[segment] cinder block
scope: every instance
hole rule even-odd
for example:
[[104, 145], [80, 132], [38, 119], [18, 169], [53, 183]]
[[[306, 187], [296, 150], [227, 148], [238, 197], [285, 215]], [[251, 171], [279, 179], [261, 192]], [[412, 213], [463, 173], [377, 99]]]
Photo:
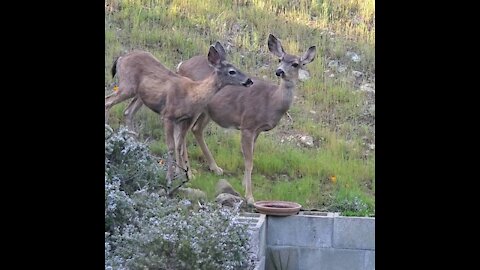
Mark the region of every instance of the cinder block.
[[300, 258], [298, 268], [300, 270], [306, 269], [310, 270], [364, 270], [365, 260], [365, 250], [351, 250], [345, 249], [323, 248], [300, 248], [299, 250]]
[[265, 257], [266, 250], [267, 246], [267, 235], [266, 228], [267, 226], [265, 216], [261, 220], [261, 224], [259, 228], [259, 247], [258, 256], [261, 257]]
[[333, 248], [356, 249], [375, 250], [375, 218], [350, 217], [335, 217], [333, 223]]
[[375, 251], [366, 251], [365, 254], [365, 270], [375, 270]]
[[249, 213], [245, 213], [240, 216], [237, 219], [240, 223], [247, 224], [248, 228], [250, 247], [249, 254], [251, 260], [255, 262], [255, 270], [265, 270], [265, 260], [266, 238], [266, 216], [263, 214]]
[[267, 245], [272, 246], [287, 246], [310, 247], [332, 247], [333, 219], [335, 218], [323, 216], [310, 216], [296, 215], [294, 216], [281, 217], [269, 216], [267, 218]]
[[265, 257], [261, 257], [260, 261], [258, 262], [257, 263], [257, 264], [254, 269], [255, 270], [263, 270], [267, 269], [265, 267]]
[[266, 265], [265, 270], [300, 270], [299, 265], [299, 252], [297, 247], [273, 246], [268, 246], [267, 248]]

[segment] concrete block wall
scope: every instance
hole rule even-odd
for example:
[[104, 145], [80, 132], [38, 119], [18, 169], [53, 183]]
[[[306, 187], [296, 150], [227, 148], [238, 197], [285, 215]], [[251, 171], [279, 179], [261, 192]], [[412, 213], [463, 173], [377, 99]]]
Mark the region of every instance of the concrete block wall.
[[267, 216], [267, 240], [265, 269], [270, 270], [341, 270], [375, 270], [375, 218], [344, 217], [331, 213], [317, 214], [303, 213], [298, 215], [285, 217]]
[[254, 261], [255, 265], [255, 270], [264, 270], [265, 268], [266, 255], [265, 255], [267, 243], [266, 236], [266, 225], [267, 227], [266, 219], [266, 215], [262, 214], [252, 213], [244, 213], [239, 219], [240, 222], [249, 224], [250, 244], [251, 249], [250, 252], [250, 258]]
[[285, 217], [267, 216], [260, 214], [246, 213], [241, 217], [241, 221], [249, 223], [251, 251], [256, 270], [369, 270], [375, 270], [375, 218], [343, 217], [335, 213], [313, 212], [301, 212], [297, 215]]

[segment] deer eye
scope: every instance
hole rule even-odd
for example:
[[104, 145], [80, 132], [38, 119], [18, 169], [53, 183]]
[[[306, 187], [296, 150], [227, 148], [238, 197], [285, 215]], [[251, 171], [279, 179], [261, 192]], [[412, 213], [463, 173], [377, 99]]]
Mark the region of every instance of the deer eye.
[[231, 75], [235, 75], [236, 73], [236, 71], [234, 70], [230, 70], [228, 73]]
[[296, 68], [297, 66], [298, 68], [298, 63], [293, 63], [292, 66]]

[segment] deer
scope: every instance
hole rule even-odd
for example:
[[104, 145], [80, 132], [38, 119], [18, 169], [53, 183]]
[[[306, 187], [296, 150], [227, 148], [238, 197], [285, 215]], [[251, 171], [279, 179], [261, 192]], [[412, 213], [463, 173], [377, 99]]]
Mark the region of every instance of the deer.
[[[109, 113], [111, 107], [128, 99], [131, 99], [127, 106], [123, 112], [126, 125], [132, 134], [138, 136], [135, 126], [134, 118], [139, 109], [144, 105], [141, 99], [139, 97], [134, 88], [130, 91], [121, 91], [114, 92], [109, 95], [105, 97], [105, 123], [108, 123]], [[208, 67], [208, 70], [200, 70], [200, 75], [202, 79], [206, 78], [213, 70], [208, 62], [207, 58], [205, 58], [205, 63]], [[157, 61], [151, 61], [151, 67], [160, 69], [166, 72], [172, 72], [167, 69]], [[225, 57], [226, 53], [221, 43], [217, 41], [214, 45], [215, 49], [221, 54]], [[119, 57], [114, 60], [111, 70], [112, 78], [115, 77], [117, 65], [117, 63], [120, 57]], [[138, 52], [146, 53], [142, 51], [138, 51]]]
[[187, 132], [194, 124], [212, 97], [227, 85], [239, 86], [238, 90], [243, 91], [252, 85], [253, 81], [246, 75], [226, 60], [225, 50], [219, 42], [214, 45], [210, 46], [207, 57], [207, 62], [212, 71], [202, 79], [196, 81], [173, 72], [164, 66], [149, 52], [138, 50], [133, 51], [123, 56], [118, 57], [114, 62], [112, 68], [112, 77], [117, 75], [119, 79], [118, 90], [105, 98], [106, 122], [108, 118], [108, 111], [112, 106], [133, 97], [124, 112], [128, 117], [127, 123], [132, 124], [131, 117], [143, 105], [161, 116], [168, 150], [167, 155], [167, 190], [171, 190], [175, 164], [173, 155], [175, 154], [176, 165], [187, 172], [187, 180], [192, 178], [190, 167], [188, 160], [183, 160], [183, 156], [189, 156], [181, 151], [188, 151], [184, 146]]
[[[280, 84], [252, 77], [253, 85], [244, 91], [239, 91], [238, 86], [229, 85], [213, 96], [205, 110], [198, 118], [191, 129], [197, 142], [200, 147], [209, 166], [209, 169], [221, 175], [223, 171], [217, 164], [204, 140], [203, 131], [211, 119], [223, 128], [233, 128], [241, 131], [241, 148], [244, 160], [244, 171], [243, 184], [245, 188], [245, 197], [248, 205], [253, 205], [255, 201], [252, 192], [251, 176], [253, 168], [253, 158], [256, 140], [261, 132], [268, 131], [276, 127], [283, 115], [287, 113], [293, 101], [295, 87], [299, 77], [299, 71], [307, 64], [315, 59], [316, 47], [312, 46], [301, 56], [292, 55], [285, 52], [280, 41], [273, 35], [269, 33], [268, 42], [269, 51], [279, 59], [279, 64], [275, 72], [276, 76], [280, 78]], [[195, 56], [177, 66], [177, 73], [195, 80], [202, 80], [212, 70], [204, 56]], [[187, 155], [184, 159], [188, 159]]]

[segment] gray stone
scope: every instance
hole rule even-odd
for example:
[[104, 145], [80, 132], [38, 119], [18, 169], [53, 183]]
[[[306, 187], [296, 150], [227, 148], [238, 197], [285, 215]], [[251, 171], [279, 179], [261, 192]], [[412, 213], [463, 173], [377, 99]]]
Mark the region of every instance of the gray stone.
[[354, 249], [362, 249], [375, 250], [375, 218], [349, 217], [335, 217], [333, 224], [333, 247], [337, 248]]
[[346, 53], [346, 56], [350, 58], [353, 62], [359, 62], [361, 59], [359, 55], [354, 52], [350, 52], [350, 51]]
[[333, 60], [328, 63], [328, 67], [333, 68], [335, 68], [339, 65], [339, 61], [337, 60]]
[[322, 216], [308, 216], [296, 215], [294, 216], [280, 217], [268, 216], [267, 223], [267, 245], [310, 247], [332, 247], [333, 219], [335, 218]]
[[342, 65], [340, 65], [337, 69], [337, 71], [341, 73], [345, 71], [346, 71], [347, 67], [348, 66]]
[[375, 116], [375, 104], [371, 104], [373, 105], [369, 106], [368, 111], [369, 114]]
[[216, 194], [217, 196], [222, 193], [226, 193], [231, 194], [236, 196], [240, 196], [239, 192], [236, 191], [226, 179], [221, 179], [217, 182], [216, 189]]
[[374, 94], [375, 90], [375, 85], [370, 83], [367, 83], [360, 86], [360, 88], [361, 91], [369, 92], [373, 92]]
[[306, 135], [300, 137], [300, 142], [304, 145], [308, 147], [312, 147], [314, 146], [313, 141], [313, 137]]
[[309, 79], [310, 79], [310, 75], [309, 72], [303, 69], [299, 69], [299, 80], [301, 81], [305, 81]]
[[234, 207], [235, 207], [242, 204], [243, 203], [243, 199], [241, 197], [237, 196], [227, 193], [220, 193], [216, 198], [216, 202], [223, 206]]
[[358, 78], [362, 76], [364, 74], [362, 72], [358, 71], [354, 71], [356, 70], [352, 71], [352, 74], [356, 77]]

